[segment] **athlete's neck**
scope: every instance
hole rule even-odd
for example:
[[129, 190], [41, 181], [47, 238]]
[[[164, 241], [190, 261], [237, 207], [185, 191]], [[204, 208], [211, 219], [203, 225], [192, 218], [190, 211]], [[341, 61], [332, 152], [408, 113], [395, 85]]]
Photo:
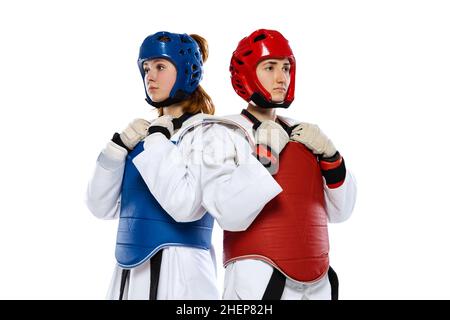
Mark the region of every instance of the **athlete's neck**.
[[177, 118], [183, 115], [183, 110], [182, 106], [177, 104], [174, 104], [167, 107], [163, 107], [163, 115], [169, 115], [175, 118]]
[[252, 105], [254, 104], [249, 104], [247, 108], [247, 111], [251, 113], [254, 116], [260, 121], [269, 120], [275, 121], [276, 119], [276, 109], [274, 108], [262, 108], [258, 106]]

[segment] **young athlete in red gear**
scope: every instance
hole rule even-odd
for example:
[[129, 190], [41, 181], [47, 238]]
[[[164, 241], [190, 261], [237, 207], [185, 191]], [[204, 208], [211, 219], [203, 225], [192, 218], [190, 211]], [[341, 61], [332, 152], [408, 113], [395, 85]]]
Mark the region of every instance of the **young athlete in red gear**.
[[288, 108], [294, 100], [296, 62], [288, 42], [279, 31], [262, 29], [254, 32], [240, 41], [232, 57], [230, 68], [232, 84], [237, 94], [250, 104], [240, 114], [227, 117], [241, 125], [254, 140], [258, 157], [273, 175], [282, 188], [282, 193], [268, 203], [247, 230], [239, 232], [224, 231], [224, 263], [226, 267], [224, 299], [338, 299], [338, 282], [336, 274], [329, 265], [329, 248], [327, 222], [343, 222], [351, 215], [356, 197], [356, 185], [352, 176], [345, 166], [344, 160], [331, 141], [317, 125], [301, 122], [276, 115], [276, 108]]

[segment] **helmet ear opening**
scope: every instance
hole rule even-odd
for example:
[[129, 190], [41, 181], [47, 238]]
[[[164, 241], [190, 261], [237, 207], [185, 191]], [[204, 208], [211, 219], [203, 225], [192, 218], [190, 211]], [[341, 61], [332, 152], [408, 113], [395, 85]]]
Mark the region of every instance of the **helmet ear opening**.
[[162, 35], [157, 38], [158, 41], [166, 43], [166, 42], [170, 42], [171, 40], [171, 38], [170, 37], [165, 35]]
[[185, 35], [180, 35], [180, 39], [182, 43], [192, 43], [192, 39], [191, 41], [190, 37], [188, 37]]
[[254, 43], [262, 40], [266, 39], [266, 35], [265, 34], [261, 34], [257, 36], [256, 36], [253, 41]]

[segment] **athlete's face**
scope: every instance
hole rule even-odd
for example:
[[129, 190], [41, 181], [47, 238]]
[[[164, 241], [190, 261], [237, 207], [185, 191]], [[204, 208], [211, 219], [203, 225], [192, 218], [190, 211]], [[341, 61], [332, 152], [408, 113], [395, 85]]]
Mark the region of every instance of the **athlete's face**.
[[257, 66], [256, 71], [257, 77], [263, 87], [271, 94], [271, 98], [274, 103], [283, 102], [285, 98], [289, 87], [290, 81], [290, 63], [288, 59], [267, 59], [260, 62]]
[[145, 84], [148, 96], [155, 102], [159, 102], [163, 101], [168, 98], [171, 91], [176, 81], [177, 73], [176, 67], [169, 61], [165, 59], [151, 59], [153, 60], [148, 60], [143, 63], [143, 67], [145, 74]]

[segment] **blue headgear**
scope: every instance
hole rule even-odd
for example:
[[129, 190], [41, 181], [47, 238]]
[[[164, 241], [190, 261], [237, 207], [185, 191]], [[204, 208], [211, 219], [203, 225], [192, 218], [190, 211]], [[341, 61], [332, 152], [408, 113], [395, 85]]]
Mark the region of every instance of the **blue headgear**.
[[[201, 52], [197, 43], [193, 38], [186, 34], [179, 34], [162, 31], [149, 36], [144, 40], [140, 48], [138, 62], [138, 66], [143, 79], [146, 95], [146, 101], [153, 106], [158, 107], [168, 106], [186, 99], [198, 86], [203, 74], [203, 64]], [[176, 81], [169, 95], [168, 99], [160, 102], [155, 102], [151, 100], [147, 93], [145, 82], [145, 73], [143, 67], [143, 63], [148, 59], [163, 58], [168, 60], [174, 64], [177, 70], [177, 76]]]

